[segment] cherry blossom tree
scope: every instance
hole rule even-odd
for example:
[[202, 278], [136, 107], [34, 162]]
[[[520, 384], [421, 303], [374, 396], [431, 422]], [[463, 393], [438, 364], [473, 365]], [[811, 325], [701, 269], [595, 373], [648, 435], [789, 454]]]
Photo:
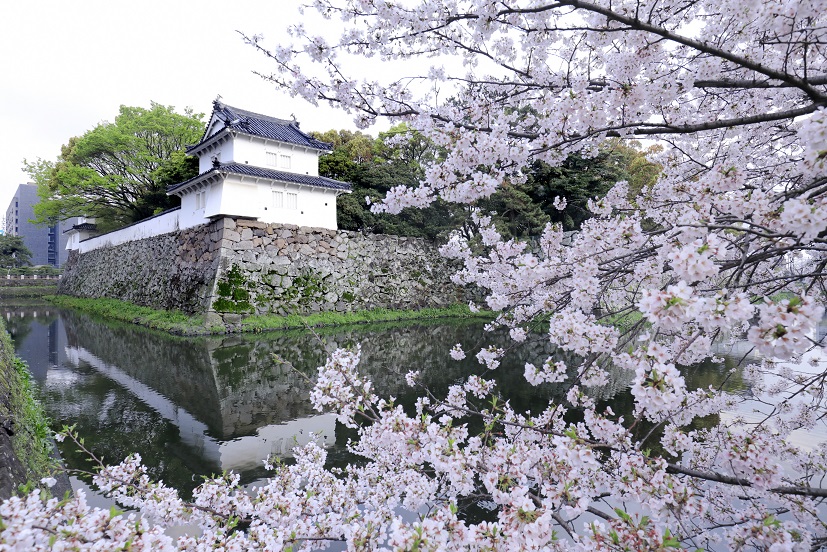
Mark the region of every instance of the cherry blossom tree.
[[[481, 370], [439, 395], [424, 388], [413, 413], [378, 395], [358, 370], [359, 350], [337, 350], [321, 370], [311, 400], [360, 432], [352, 446], [365, 462], [340, 470], [324, 469], [325, 451], [313, 444], [298, 450], [295, 465], [275, 467], [270, 483], [250, 494], [231, 476], [204, 484], [189, 504], [163, 485], [149, 482], [136, 458], [103, 470], [96, 479], [102, 489], [162, 521], [195, 520], [204, 531], [175, 542], [147, 524], [88, 510], [81, 496], [65, 504], [32, 496], [7, 502], [0, 509], [6, 529], [0, 536], [8, 545], [66, 540], [81, 544], [100, 539], [195, 550], [218, 543], [233, 549], [315, 549], [340, 540], [351, 550], [628, 550], [709, 549], [806, 550], [827, 547], [827, 444], [794, 445], [790, 436], [824, 425], [826, 358], [816, 328], [824, 312], [824, 270], [827, 265], [827, 6], [819, 0], [515, 0], [508, 2], [473, 0], [314, 0], [311, 9], [339, 22], [344, 30], [336, 41], [296, 26], [289, 45], [271, 44], [256, 36], [247, 40], [271, 59], [273, 71], [262, 76], [308, 101], [337, 103], [364, 126], [382, 117], [403, 121], [445, 149], [446, 159], [427, 168], [424, 182], [414, 189], [394, 188], [376, 210], [389, 212], [442, 200], [469, 204], [524, 176], [523, 168], [537, 160], [554, 165], [572, 153], [591, 155], [608, 138], [657, 140], [650, 160], [663, 168], [659, 180], [632, 200], [624, 181], [590, 204], [593, 215], [569, 244], [560, 228], [549, 224], [536, 244], [502, 239], [480, 211], [481, 247], [454, 238], [441, 251], [463, 262], [455, 281], [485, 290], [487, 307], [499, 313], [492, 326], [507, 326], [515, 348], [540, 334], [562, 353], [525, 365], [528, 382], [560, 385], [567, 394], [540, 412], [519, 412], [500, 399], [490, 375], [511, 348], [452, 349], [451, 358], [476, 355]], [[750, 393], [687, 386], [683, 367], [711, 358], [729, 341], [747, 339], [757, 354], [743, 366]], [[609, 366], [633, 374], [634, 412], [626, 419], [596, 405], [590, 390], [607, 382]], [[348, 76], [354, 57], [404, 64], [423, 58], [433, 65], [425, 74], [397, 80]], [[496, 506], [489, 521], [472, 522], [458, 512], [462, 502], [481, 498]], [[711, 425], [692, 422], [720, 412], [733, 412]], [[461, 61], [463, 70], [440, 65], [448, 54]], [[409, 373], [408, 384], [418, 386], [417, 373]]]

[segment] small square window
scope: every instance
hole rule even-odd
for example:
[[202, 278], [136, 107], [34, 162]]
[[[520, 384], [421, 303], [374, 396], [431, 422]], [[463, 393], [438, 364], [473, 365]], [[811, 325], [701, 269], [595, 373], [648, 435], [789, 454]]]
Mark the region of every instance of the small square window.
[[279, 209], [283, 208], [283, 204], [284, 200], [283, 198], [284, 194], [280, 191], [273, 191], [273, 208]]
[[297, 209], [297, 194], [295, 193], [287, 193], [286, 196], [286, 208], [289, 209]]
[[276, 153], [272, 152], [266, 152], [266, 165], [276, 167], [277, 165], [278, 157]]
[[279, 167], [281, 168], [290, 169], [291, 167], [291, 157], [288, 155], [280, 155], [279, 158]]

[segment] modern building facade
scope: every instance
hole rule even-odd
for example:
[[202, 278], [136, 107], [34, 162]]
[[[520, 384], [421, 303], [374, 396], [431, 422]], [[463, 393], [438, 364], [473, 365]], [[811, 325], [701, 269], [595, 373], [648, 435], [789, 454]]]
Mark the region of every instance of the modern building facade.
[[34, 217], [34, 205], [39, 201], [36, 184], [32, 183], [19, 185], [6, 211], [5, 224], [5, 234], [22, 237], [24, 243], [31, 252], [31, 265], [48, 265], [59, 267], [65, 263], [68, 257], [66, 246], [69, 237], [65, 236], [58, 225], [48, 227], [35, 225], [31, 221]]

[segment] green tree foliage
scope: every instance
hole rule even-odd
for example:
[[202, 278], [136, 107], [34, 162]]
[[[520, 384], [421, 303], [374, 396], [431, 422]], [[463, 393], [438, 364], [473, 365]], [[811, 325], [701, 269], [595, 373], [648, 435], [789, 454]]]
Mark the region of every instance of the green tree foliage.
[[14, 268], [31, 265], [31, 252], [24, 244], [22, 237], [11, 235], [0, 235], [0, 267], [5, 268]]
[[197, 142], [203, 131], [202, 115], [186, 109], [183, 114], [176, 113], [173, 107], [152, 103], [150, 109], [122, 106], [113, 123], [104, 122], [79, 137], [73, 137], [62, 147], [60, 157], [54, 162], [38, 159], [34, 162], [24, 161], [25, 170], [38, 185], [39, 202], [35, 207], [36, 222], [52, 224], [73, 216], [96, 217], [100, 229], [108, 230], [138, 221], [179, 204], [179, 198], [166, 196], [168, 186], [197, 175], [197, 160], [184, 155], [185, 145]]
[[[337, 203], [338, 225], [343, 229], [439, 239], [456, 230], [471, 238], [477, 231], [469, 216], [473, 207], [491, 215], [495, 224], [505, 238], [538, 236], [548, 222], [560, 222], [567, 231], [577, 229], [590, 215], [586, 205], [590, 198], [601, 197], [619, 180], [627, 180], [632, 195], [652, 185], [659, 176], [661, 167], [646, 160], [646, 153], [660, 146], [644, 150], [637, 142], [626, 143], [616, 140], [607, 141], [594, 157], [570, 156], [557, 168], [538, 161], [528, 169], [526, 183], [502, 185], [495, 193], [470, 207], [439, 202], [426, 209], [405, 209], [398, 215], [372, 213], [366, 198], [373, 202], [380, 200], [394, 186], [402, 185], [415, 187], [424, 176], [424, 165], [440, 160], [440, 151], [419, 134], [400, 124], [375, 139], [360, 132], [330, 130], [324, 133], [313, 133], [316, 138], [333, 144], [334, 151], [320, 159], [320, 174], [352, 183], [354, 193], [340, 196]], [[567, 198], [567, 207], [562, 211], [557, 210], [553, 203], [556, 196]]]
[[[625, 143], [618, 140], [610, 140], [602, 146], [595, 156], [587, 157], [577, 154], [569, 155], [562, 164], [556, 167], [537, 161], [532, 164], [527, 173], [526, 192], [554, 222], [560, 222], [566, 230], [576, 230], [590, 215], [587, 205], [589, 199], [604, 196], [616, 182], [624, 180], [629, 183], [630, 197], [636, 197], [641, 190], [655, 184], [662, 167], [647, 160], [646, 153], [658, 150], [658, 145], [643, 151], [637, 142]], [[567, 207], [560, 212], [552, 204], [556, 196], [567, 199]]]
[[444, 236], [458, 225], [458, 220], [462, 220], [462, 207], [440, 202], [426, 209], [404, 209], [399, 215], [377, 214], [371, 212], [367, 199], [373, 202], [380, 200], [391, 188], [401, 185], [415, 186], [424, 176], [424, 166], [439, 159], [438, 149], [418, 133], [411, 131], [406, 125], [398, 125], [386, 132], [380, 133], [376, 139], [358, 132], [332, 130], [324, 133], [314, 133], [315, 138], [334, 144], [334, 151], [320, 160], [320, 175], [349, 182], [353, 187], [352, 193], [339, 196], [337, 203], [337, 215], [339, 229], [437, 239]]
[[516, 185], [508, 184], [502, 186], [488, 198], [478, 201], [477, 206], [492, 216], [495, 226], [501, 235], [506, 239], [516, 237], [523, 238], [540, 235], [546, 225], [551, 219], [548, 213], [544, 211], [544, 206], [536, 201], [532, 196], [532, 190], [525, 184]]

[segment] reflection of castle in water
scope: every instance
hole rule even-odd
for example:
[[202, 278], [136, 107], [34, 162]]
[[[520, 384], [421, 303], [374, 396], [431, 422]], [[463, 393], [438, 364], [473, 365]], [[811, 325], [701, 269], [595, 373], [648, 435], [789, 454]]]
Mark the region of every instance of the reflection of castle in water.
[[177, 427], [181, 440], [197, 452], [206, 460], [224, 470], [241, 471], [258, 467], [270, 456], [290, 456], [293, 446], [306, 444], [315, 438], [321, 445], [330, 446], [335, 440], [335, 417], [329, 414], [304, 417], [278, 424], [270, 424], [257, 428], [254, 434], [225, 440], [211, 436], [208, 426], [199, 420], [184, 407], [174, 403], [162, 394], [128, 374], [117, 366], [108, 364], [84, 348], [71, 346], [66, 349], [70, 362], [75, 365], [86, 364], [126, 389], [140, 401], [150, 406], [165, 419]]
[[[230, 339], [180, 339], [126, 325], [99, 323], [87, 316], [69, 312], [45, 311], [36, 309], [14, 309], [3, 313], [7, 326], [15, 341], [18, 354], [27, 361], [47, 400], [53, 402], [56, 409], [65, 408], [103, 426], [117, 417], [123, 431], [129, 431], [128, 421], [139, 417], [142, 409], [150, 411], [175, 427], [181, 442], [189, 449], [186, 456], [199, 458], [215, 468], [240, 471], [257, 468], [270, 455], [289, 456], [293, 447], [315, 439], [326, 447], [335, 443], [335, 420], [331, 414], [320, 415], [311, 409], [308, 399], [310, 384], [306, 378], [275, 363], [268, 352]], [[109, 381], [108, 385], [90, 383], [78, 390], [78, 382], [90, 371]], [[114, 401], [113, 385], [133, 398]], [[143, 445], [138, 436], [133, 445], [140, 452]], [[52, 416], [61, 419], [56, 411]]]
[[[540, 411], [553, 395], [566, 392], [561, 386], [532, 387], [523, 379], [524, 362], [541, 362], [551, 353], [547, 340], [537, 339], [511, 352], [496, 371], [488, 374], [472, 356], [458, 363], [447, 355], [453, 344], [463, 343], [468, 351], [506, 340], [505, 335], [485, 334], [479, 321], [374, 327], [353, 326], [322, 330], [319, 335], [301, 331], [202, 338], [177, 338], [131, 325], [97, 321], [89, 316], [69, 311], [19, 315], [8, 314], [9, 328], [16, 335], [17, 349], [29, 364], [41, 386], [50, 416], [60, 423], [78, 423], [78, 431], [96, 435], [108, 458], [120, 458], [133, 451], [165, 458], [159, 463], [181, 465], [178, 478], [218, 470], [248, 471], [258, 469], [269, 455], [289, 456], [293, 446], [316, 439], [325, 446], [344, 447], [345, 432], [337, 444], [334, 417], [319, 414], [310, 406], [309, 393], [318, 366], [323, 364], [329, 350], [362, 343], [361, 371], [371, 379], [379, 395], [396, 397], [398, 404], [411, 407], [420, 391], [406, 386], [404, 375], [408, 370], [419, 370], [422, 383], [439, 394], [472, 372], [496, 379], [500, 390], [517, 409]], [[610, 397], [627, 385], [628, 374], [613, 374], [610, 384], [594, 392], [595, 397]]]

